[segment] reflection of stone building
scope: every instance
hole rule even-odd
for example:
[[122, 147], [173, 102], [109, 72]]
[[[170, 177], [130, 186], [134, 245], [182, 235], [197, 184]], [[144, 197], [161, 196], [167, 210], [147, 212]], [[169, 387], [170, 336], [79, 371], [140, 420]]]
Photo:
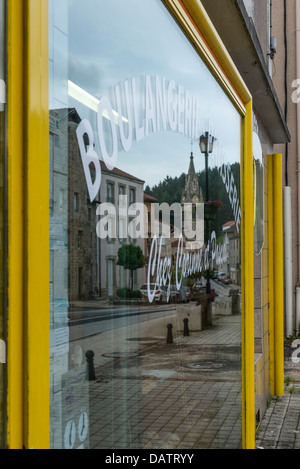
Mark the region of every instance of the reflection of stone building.
[[[143, 204], [144, 199], [143, 194], [144, 181], [117, 168], [110, 171], [106, 168], [105, 164], [101, 161], [101, 169], [102, 173], [100, 193], [100, 197], [101, 203], [111, 203], [116, 209], [116, 215], [115, 220], [110, 220], [114, 225], [111, 232], [111, 236], [109, 236], [110, 229], [108, 226], [108, 236], [100, 241], [101, 283], [101, 295], [111, 297], [115, 294], [118, 288], [130, 287], [130, 272], [125, 270], [122, 266], [117, 265], [119, 248], [125, 244], [133, 244], [140, 247], [143, 253], [145, 252], [145, 240], [138, 236], [135, 240], [135, 233], [129, 233], [129, 224], [136, 217], [127, 210], [132, 204], [139, 203]], [[144, 270], [140, 269], [134, 272], [134, 289], [138, 289], [144, 281]]]
[[240, 238], [236, 228], [236, 221], [229, 221], [223, 225], [222, 229], [223, 233], [223, 242], [226, 247], [227, 256], [227, 263], [222, 265], [222, 271], [225, 273], [226, 277], [231, 279], [234, 284], [241, 285], [241, 276], [240, 243]]
[[[128, 224], [132, 220], [127, 208], [134, 203], [143, 203], [143, 188], [144, 182], [117, 168], [109, 172], [102, 161], [101, 164], [102, 177], [100, 195], [94, 202], [90, 203], [86, 181], [76, 134], [76, 129], [81, 119], [75, 109], [62, 109], [53, 113], [52, 137], [50, 148], [55, 148], [55, 158], [52, 163], [51, 172], [51, 189], [50, 200], [52, 205], [51, 230], [51, 239], [53, 272], [64, 272], [64, 278], [59, 278], [56, 274], [52, 288], [54, 297], [68, 306], [69, 302], [94, 298], [98, 296], [112, 296], [118, 289], [129, 285], [128, 278], [129, 273], [117, 265], [118, 250], [123, 244], [130, 243], [140, 246], [144, 254], [144, 238], [132, 239], [128, 234]], [[96, 213], [97, 206], [100, 202], [109, 202], [118, 208], [118, 198], [123, 195], [127, 196], [125, 217], [119, 215], [117, 209], [116, 226], [116, 236], [100, 240], [97, 236], [96, 229], [97, 222]], [[138, 288], [137, 275], [135, 271], [135, 287]], [[60, 157], [61, 152], [63, 156], [68, 154], [68, 159]], [[57, 268], [60, 262], [65, 268]]]
[[99, 295], [99, 279], [98, 274], [99, 266], [98, 241], [96, 233], [96, 204], [90, 202], [83, 168], [76, 133], [76, 128], [80, 121], [80, 118], [75, 110], [71, 110], [69, 116], [69, 153], [68, 176], [68, 204], [69, 226], [69, 241], [68, 245], [69, 257], [69, 297], [70, 301], [88, 299]]
[[161, 213], [157, 210], [155, 210], [153, 204], [157, 204], [156, 207], [160, 206], [159, 205], [159, 201], [155, 198], [145, 193], [144, 194], [144, 204], [147, 209], [147, 217], [148, 235], [145, 241], [145, 253], [146, 259], [148, 258], [150, 253], [153, 236], [152, 230], [157, 231], [156, 235], [158, 238], [158, 233], [162, 238], [162, 244], [161, 257], [163, 258], [171, 255], [171, 243], [174, 237], [174, 227], [172, 224], [165, 222], [161, 220]]
[[50, 296], [51, 324], [58, 323], [64, 323], [67, 321], [68, 301], [68, 273], [67, 269], [68, 261], [68, 213], [67, 209], [68, 203], [68, 110], [64, 108], [57, 110], [50, 110], [50, 149], [49, 164], [50, 180], [49, 189], [50, 211]]
[[[174, 263], [173, 251], [172, 246], [172, 242], [174, 238], [174, 227], [172, 224], [164, 222], [160, 219], [160, 215], [158, 211], [154, 209], [154, 203], [159, 205], [159, 201], [155, 198], [145, 193], [144, 194], [144, 203], [147, 209], [147, 217], [148, 235], [145, 242], [146, 273], [148, 268], [148, 261], [154, 236], [151, 230], [158, 230], [160, 236], [158, 240], [158, 249], [161, 242], [161, 246], [160, 259], [163, 261], [167, 257], [171, 258], [172, 262]], [[154, 276], [150, 276], [151, 283], [156, 280], [157, 271]]]
[[147, 209], [147, 227], [148, 231], [147, 232], [147, 236], [145, 240], [145, 253], [146, 261], [148, 258], [150, 253], [151, 247], [152, 238], [151, 235], [151, 230], [152, 210], [152, 204], [154, 204], [159, 203], [157, 199], [153, 197], [148, 194], [144, 193], [144, 204]]
[[51, 233], [50, 237], [52, 270], [54, 274], [51, 290], [54, 300], [55, 311], [62, 308], [57, 308], [58, 303], [63, 304], [67, 307], [71, 301], [85, 299], [98, 294], [99, 289], [98, 274], [99, 266], [98, 259], [97, 238], [95, 229], [96, 223], [96, 205], [90, 203], [76, 135], [76, 129], [81, 119], [75, 109], [64, 109], [51, 112], [50, 154], [56, 156], [50, 159], [50, 202], [51, 214], [50, 219]]

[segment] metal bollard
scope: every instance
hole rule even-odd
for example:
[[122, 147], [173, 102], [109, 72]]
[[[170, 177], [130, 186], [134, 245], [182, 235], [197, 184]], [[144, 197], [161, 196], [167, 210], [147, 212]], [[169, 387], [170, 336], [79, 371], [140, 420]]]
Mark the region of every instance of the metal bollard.
[[167, 339], [166, 343], [169, 344], [173, 344], [173, 339], [172, 330], [173, 326], [172, 324], [168, 324], [167, 327], [168, 328]]
[[184, 334], [182, 334], [186, 337], [190, 335], [189, 330], [188, 322], [189, 322], [188, 318], [184, 318], [186, 319], [183, 319], [184, 325]]
[[86, 380], [88, 381], [92, 381], [96, 380], [96, 378], [94, 368], [94, 352], [90, 350], [88, 350], [85, 355], [87, 360], [86, 373]]

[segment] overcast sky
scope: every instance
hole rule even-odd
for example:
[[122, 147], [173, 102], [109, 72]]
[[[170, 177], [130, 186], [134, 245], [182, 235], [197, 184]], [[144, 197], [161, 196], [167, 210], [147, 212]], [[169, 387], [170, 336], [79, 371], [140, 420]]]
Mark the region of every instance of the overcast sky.
[[[232, 163], [240, 160], [240, 116], [212, 76], [184, 35], [159, 0], [84, 0], [68, 0], [69, 7], [68, 22], [68, 78], [89, 93], [98, 98], [105, 96], [111, 97], [115, 86], [127, 79], [158, 75], [166, 77], [166, 81], [173, 80], [180, 85], [199, 101], [201, 125], [203, 132], [209, 128], [218, 139], [214, 153], [210, 159], [211, 166], [226, 161]], [[204, 170], [204, 157], [200, 154], [198, 139], [191, 143], [191, 138], [178, 132], [165, 131], [150, 134], [139, 142], [133, 143], [130, 152], [119, 151], [117, 167], [142, 179], [152, 187], [168, 175], [174, 177], [188, 170], [190, 153], [193, 149], [196, 170]], [[75, 106], [81, 118], [88, 118], [94, 128], [96, 141], [96, 113], [69, 97], [69, 106]], [[98, 145], [95, 149], [100, 153]]]

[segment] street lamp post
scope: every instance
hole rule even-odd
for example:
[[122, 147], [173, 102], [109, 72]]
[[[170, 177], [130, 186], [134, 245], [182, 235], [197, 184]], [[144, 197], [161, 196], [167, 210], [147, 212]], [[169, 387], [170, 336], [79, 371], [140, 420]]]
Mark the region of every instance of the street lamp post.
[[[209, 189], [208, 166], [208, 160], [209, 154], [213, 153], [213, 147], [215, 139], [209, 132], [205, 132], [199, 139], [199, 144], [201, 153], [205, 155], [205, 164], [206, 186], [206, 202], [210, 201], [209, 200]], [[207, 271], [206, 286], [206, 294], [209, 295], [211, 294], [210, 271], [210, 264]], [[209, 219], [205, 218], [205, 234], [207, 246], [209, 241]]]

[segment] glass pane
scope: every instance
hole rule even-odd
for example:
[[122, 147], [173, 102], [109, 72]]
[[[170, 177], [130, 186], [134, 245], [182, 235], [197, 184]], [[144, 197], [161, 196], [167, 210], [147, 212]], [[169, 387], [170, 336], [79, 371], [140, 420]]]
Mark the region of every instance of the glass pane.
[[253, 177], [254, 181], [254, 251], [257, 256], [261, 253], [264, 243], [264, 165], [262, 148], [260, 140], [258, 134], [255, 132], [253, 132], [253, 167], [254, 173]]
[[6, 98], [6, 92], [5, 53], [5, 4], [4, 0], [0, 0], [0, 447], [4, 449], [6, 438], [5, 428], [6, 402], [6, 337], [5, 314], [5, 303], [4, 299], [5, 285], [4, 264], [5, 246], [4, 242], [5, 238], [4, 221], [4, 179], [5, 157], [5, 144], [6, 114], [5, 110]]
[[160, 0], [116, 0], [56, 1], [50, 0], [50, 203], [51, 399], [51, 448], [135, 448], [240, 448], [242, 444], [241, 319], [240, 193], [241, 117]]

